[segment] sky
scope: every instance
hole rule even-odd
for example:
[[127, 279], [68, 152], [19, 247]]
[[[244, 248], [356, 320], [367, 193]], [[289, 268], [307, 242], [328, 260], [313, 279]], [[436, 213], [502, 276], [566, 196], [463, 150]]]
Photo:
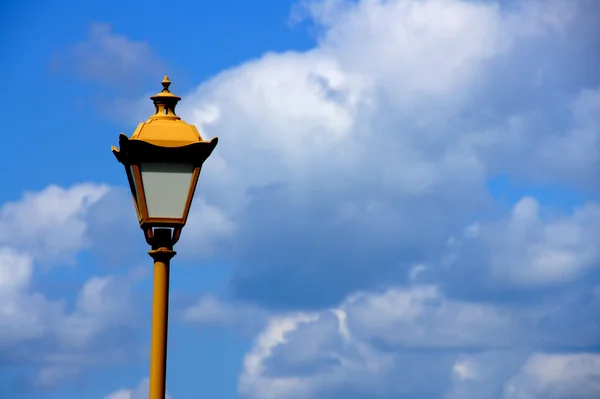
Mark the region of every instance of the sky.
[[159, 92], [165, 74], [172, 80], [171, 91], [182, 97], [177, 114], [197, 126], [205, 140], [219, 136], [219, 144], [203, 168], [190, 215], [172, 262], [167, 382], [168, 398], [269, 399], [593, 399], [600, 397], [600, 53], [600, 6], [595, 0], [244, 0], [160, 2], [40, 1], [4, 3], [0, 18], [3, 152], [0, 162], [0, 397], [30, 399], [140, 399], [148, 396], [152, 280], [152, 261], [136, 218], [123, 169], [109, 150], [122, 132], [128, 135], [154, 112], [149, 97]]

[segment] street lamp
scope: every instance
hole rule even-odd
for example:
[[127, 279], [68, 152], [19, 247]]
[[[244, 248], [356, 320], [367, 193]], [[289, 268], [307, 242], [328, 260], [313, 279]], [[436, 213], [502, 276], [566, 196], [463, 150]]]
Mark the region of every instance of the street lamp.
[[154, 282], [150, 368], [150, 399], [164, 399], [166, 383], [166, 352], [168, 316], [169, 270], [171, 258], [177, 253], [173, 251], [174, 244], [179, 240], [181, 231], [186, 222], [202, 165], [212, 152], [219, 141], [216, 137], [209, 141], [204, 141], [194, 125], [188, 124], [175, 114], [175, 107], [181, 98], [169, 92], [170, 81], [166, 75], [162, 82], [163, 91], [151, 98], [155, 106], [155, 113], [145, 123], [140, 123], [130, 139], [122, 133], [119, 137], [120, 150], [113, 146], [112, 151], [118, 161], [124, 165], [135, 206], [140, 226], [143, 230], [146, 241], [151, 247], [149, 254], [154, 259]]

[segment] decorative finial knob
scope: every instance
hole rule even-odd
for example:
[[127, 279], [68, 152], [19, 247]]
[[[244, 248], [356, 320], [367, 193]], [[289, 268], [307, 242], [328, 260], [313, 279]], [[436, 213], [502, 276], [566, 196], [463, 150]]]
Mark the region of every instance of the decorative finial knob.
[[154, 103], [155, 107], [155, 114], [150, 119], [175, 120], [181, 120], [175, 113], [175, 108], [178, 102], [181, 98], [175, 95], [169, 91], [169, 87], [171, 83], [168, 77], [166, 75], [161, 83], [163, 87], [163, 91], [151, 97], [151, 98]]
[[165, 75], [165, 76], [162, 82], [161, 83], [163, 87], [163, 92], [169, 92], [169, 87], [171, 84], [170, 80], [169, 80], [168, 76]]

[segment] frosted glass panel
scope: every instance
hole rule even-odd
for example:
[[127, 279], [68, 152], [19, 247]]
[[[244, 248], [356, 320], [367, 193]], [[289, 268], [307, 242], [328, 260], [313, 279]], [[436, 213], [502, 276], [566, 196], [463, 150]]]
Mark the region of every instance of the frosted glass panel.
[[193, 165], [189, 164], [157, 163], [140, 163], [141, 172], [149, 217], [168, 218], [182, 218], [189, 193], [193, 171]]

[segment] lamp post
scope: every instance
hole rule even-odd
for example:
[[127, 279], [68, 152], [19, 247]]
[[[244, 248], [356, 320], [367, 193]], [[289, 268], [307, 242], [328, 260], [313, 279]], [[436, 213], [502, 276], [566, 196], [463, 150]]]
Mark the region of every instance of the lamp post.
[[194, 125], [188, 124], [175, 114], [175, 107], [181, 98], [169, 92], [170, 81], [166, 75], [162, 83], [163, 91], [151, 98], [155, 106], [155, 113], [146, 122], [140, 123], [130, 139], [122, 133], [119, 137], [119, 149], [113, 146], [112, 151], [117, 159], [125, 168], [140, 226], [143, 230], [146, 241], [151, 247], [149, 254], [154, 259], [154, 275], [150, 369], [150, 399], [164, 399], [166, 384], [166, 368], [169, 278], [170, 259], [176, 254], [172, 248], [180, 237], [181, 231], [186, 222], [202, 165], [212, 152], [219, 141], [217, 137], [205, 142]]

